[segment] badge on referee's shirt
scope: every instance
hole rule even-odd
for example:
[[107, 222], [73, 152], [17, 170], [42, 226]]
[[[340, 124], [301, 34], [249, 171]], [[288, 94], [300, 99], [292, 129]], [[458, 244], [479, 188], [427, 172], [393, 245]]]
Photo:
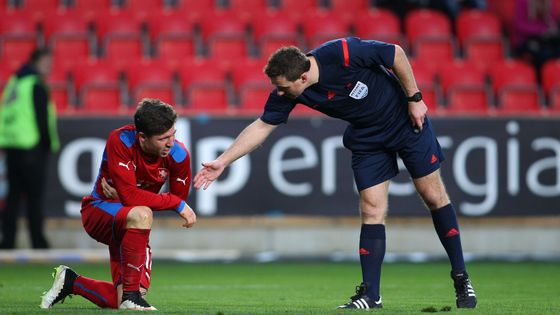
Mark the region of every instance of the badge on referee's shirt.
[[368, 89], [367, 85], [359, 81], [358, 81], [351, 92], [350, 92], [349, 96], [355, 99], [361, 99], [365, 98], [368, 94]]

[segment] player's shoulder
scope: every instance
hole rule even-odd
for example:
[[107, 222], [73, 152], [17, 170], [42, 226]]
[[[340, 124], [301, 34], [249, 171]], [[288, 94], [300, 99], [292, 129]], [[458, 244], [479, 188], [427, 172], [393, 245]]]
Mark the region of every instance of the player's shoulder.
[[171, 149], [169, 155], [173, 160], [176, 163], [181, 163], [185, 161], [190, 155], [189, 151], [188, 151], [183, 143], [175, 139], [175, 141], [174, 145]]
[[136, 140], [137, 131], [134, 125], [126, 125], [119, 128], [113, 130], [110, 134], [108, 138], [108, 143], [115, 144], [124, 144], [127, 148], [131, 148], [134, 144]]

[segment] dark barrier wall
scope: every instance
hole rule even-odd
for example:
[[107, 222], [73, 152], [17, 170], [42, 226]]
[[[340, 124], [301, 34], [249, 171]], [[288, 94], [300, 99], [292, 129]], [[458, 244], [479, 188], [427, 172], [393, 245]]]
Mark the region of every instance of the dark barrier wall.
[[[207, 191], [192, 191], [188, 202], [201, 216], [262, 214], [269, 215], [295, 214], [310, 215], [358, 215], [357, 195], [353, 182], [349, 153], [342, 145], [341, 136], [346, 126], [344, 122], [328, 119], [309, 118], [293, 119], [284, 126], [279, 127], [262, 147], [238, 161]], [[556, 119], [498, 119], [434, 119], [434, 126], [447, 159], [443, 166], [444, 180], [460, 214], [469, 216], [550, 215], [560, 214], [560, 122]], [[112, 129], [128, 123], [129, 119], [68, 119], [60, 120], [60, 128], [63, 145], [60, 153], [51, 160], [50, 179], [48, 184], [47, 209], [50, 216], [78, 216], [81, 196], [90, 192], [97, 173], [106, 137]], [[235, 136], [253, 119], [212, 119], [203, 117], [190, 119], [182, 118], [177, 125], [177, 137], [185, 143], [191, 152], [193, 166], [197, 171], [201, 162], [213, 159], [231, 143]], [[414, 190], [408, 174], [400, 162], [402, 171], [393, 181], [390, 188], [390, 216], [425, 216], [425, 211]]]

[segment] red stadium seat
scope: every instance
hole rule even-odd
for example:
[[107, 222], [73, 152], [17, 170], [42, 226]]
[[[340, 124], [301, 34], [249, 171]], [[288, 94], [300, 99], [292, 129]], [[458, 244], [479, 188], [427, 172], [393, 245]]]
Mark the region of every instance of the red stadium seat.
[[98, 17], [96, 23], [98, 39], [104, 49], [104, 57], [116, 63], [120, 67], [124, 67], [131, 62], [136, 62], [143, 58], [143, 44], [141, 41], [141, 23], [130, 14], [125, 11], [109, 12]]
[[489, 96], [485, 84], [485, 73], [470, 63], [463, 60], [456, 59], [445, 65], [439, 73], [440, 80], [443, 93], [447, 98], [447, 107], [449, 113], [486, 113], [489, 109]]
[[250, 113], [254, 114], [263, 112], [265, 104], [272, 90], [271, 84], [255, 83], [243, 84], [238, 90], [239, 104], [239, 109], [241, 113]]
[[237, 64], [232, 68], [232, 83], [238, 97], [239, 109], [247, 111], [262, 111], [262, 110], [270, 92], [273, 88], [267, 76], [263, 71], [264, 61], [260, 60], [248, 60], [248, 61]]
[[217, 9], [216, 4], [216, 0], [178, 0], [178, 5], [176, 9], [180, 14], [184, 15], [186, 19], [192, 22], [199, 23], [203, 20], [203, 15], [208, 14], [208, 12], [215, 12]]
[[259, 47], [261, 57], [267, 57], [279, 48], [283, 46], [293, 45], [298, 46], [297, 32], [298, 32], [296, 24], [289, 20], [284, 15], [277, 12], [262, 14], [254, 18], [251, 24], [256, 45]]
[[81, 16], [89, 22], [96, 21], [97, 17], [108, 12], [112, 9], [116, 10], [112, 3], [112, 0], [99, 0], [95, 1], [87, 0], [73, 0], [74, 6], [67, 12], [75, 12]]
[[369, 0], [355, 0], [351, 1], [345, 0], [330, 0], [330, 5], [329, 9], [334, 12], [340, 15], [346, 22], [351, 23], [360, 12], [364, 12], [368, 10], [369, 6]]
[[119, 84], [119, 71], [115, 65], [106, 61], [101, 61], [92, 60], [74, 70], [74, 79], [81, 106], [77, 106], [76, 110], [81, 112], [88, 113], [113, 114], [125, 111], [126, 108], [122, 106], [121, 95]]
[[175, 104], [176, 102], [174, 95], [173, 84], [173, 76], [172, 71], [167, 68], [163, 63], [156, 61], [143, 61], [143, 62], [130, 66], [126, 71], [126, 75], [130, 90], [131, 100], [131, 105], [136, 105], [142, 98], [157, 98], [169, 104]]
[[499, 113], [536, 112], [540, 111], [540, 104], [536, 76], [533, 67], [523, 62], [511, 59], [513, 60], [505, 60], [504, 62], [495, 64], [490, 71], [490, 76], [493, 88], [498, 98], [498, 104], [497, 109]]
[[45, 18], [43, 25], [44, 35], [53, 52], [54, 61], [55, 67], [69, 70], [85, 62], [89, 56], [89, 49], [90, 45], [88, 35], [88, 24], [86, 20], [78, 14], [66, 11], [56, 13]]
[[467, 41], [465, 48], [465, 53], [466, 57], [470, 62], [474, 64], [479, 68], [485, 71], [489, 71], [489, 70], [494, 64], [503, 62], [505, 53], [504, 52], [504, 44], [502, 40], [487, 39], [478, 39], [480, 40]]
[[47, 79], [47, 83], [49, 87], [51, 99], [54, 101], [58, 113], [62, 113], [69, 112], [71, 108], [70, 103], [70, 98], [69, 96], [71, 91], [67, 72], [53, 67], [53, 70], [50, 74]]
[[513, 86], [528, 86], [536, 84], [536, 76], [533, 67], [521, 61], [513, 59], [508, 59], [494, 65], [489, 73], [495, 93], [506, 87]]
[[230, 13], [225, 12], [218, 14], [210, 12], [208, 16], [204, 18], [201, 24], [201, 32], [203, 41], [207, 44], [209, 57], [220, 63], [220, 65], [227, 68], [241, 58], [245, 58], [249, 56], [246, 29], [246, 25]]
[[126, 0], [123, 9], [128, 11], [136, 18], [141, 21], [146, 21], [152, 18], [152, 13], [160, 11], [164, 6], [164, 0]]
[[474, 10], [466, 10], [460, 12], [456, 23], [459, 42], [467, 58], [474, 62], [480, 67], [486, 70], [493, 64], [504, 59], [504, 50], [505, 46], [502, 37], [502, 33], [500, 21], [496, 15], [488, 11]]
[[268, 9], [267, 0], [229, 0], [229, 4], [228, 11], [232, 11], [241, 21], [247, 23], [254, 18], [265, 13]]
[[496, 39], [500, 40], [502, 35], [501, 25], [498, 17], [489, 11], [475, 10], [466, 10], [460, 12], [456, 20], [457, 35], [459, 42], [462, 45], [471, 40], [482, 39]]
[[453, 43], [450, 39], [436, 38], [419, 38], [416, 42], [414, 49], [414, 54], [417, 59], [427, 63], [431, 63], [433, 67], [436, 67], [443, 62], [447, 62], [452, 60], [455, 56], [455, 51]]
[[35, 21], [41, 21], [45, 18], [54, 13], [58, 10], [62, 10], [62, 7], [59, 0], [24, 0], [22, 6], [17, 10], [26, 13], [28, 17]]
[[497, 112], [501, 114], [517, 114], [521, 115], [530, 114], [541, 114], [540, 97], [535, 86], [529, 86], [525, 87], [517, 86], [515, 87], [510, 87], [502, 89], [499, 94], [499, 105], [497, 108]]
[[556, 59], [548, 61], [544, 64], [541, 70], [541, 75], [543, 88], [544, 92], [548, 99], [551, 107], [556, 107], [560, 106], [558, 102], [560, 100], [559, 96], [560, 88], [560, 59]]
[[405, 42], [400, 29], [400, 20], [395, 14], [390, 11], [382, 9], [370, 9], [372, 10], [359, 11], [353, 24], [356, 31], [357, 36], [363, 39], [370, 39], [382, 41], [400, 45], [406, 47]]
[[310, 16], [304, 20], [303, 27], [303, 33], [308, 49], [312, 49], [325, 42], [335, 39], [348, 36], [349, 34], [348, 23], [339, 15], [335, 12], [327, 11], [315, 11], [310, 13]]
[[187, 108], [196, 112], [224, 113], [228, 109], [229, 103], [226, 80], [227, 80], [226, 71], [221, 67], [210, 60], [198, 59], [185, 64], [179, 69], [179, 73], [186, 96], [188, 106]]
[[414, 47], [417, 40], [426, 38], [433, 39], [441, 39], [448, 40], [452, 37], [451, 28], [451, 24], [448, 17], [438, 11], [426, 9], [419, 9], [410, 12], [405, 18], [405, 28], [408, 40], [409, 43]]
[[158, 58], [166, 61], [171, 66], [176, 68], [186, 59], [192, 59], [196, 53], [196, 49], [193, 34], [194, 30], [194, 26], [192, 22], [184, 18], [181, 12], [165, 10], [155, 14], [154, 18], [149, 21], [150, 36], [156, 48]]
[[318, 4], [318, 0], [281, 0], [280, 5], [278, 9], [283, 15], [288, 17], [290, 21], [298, 25], [306, 19], [309, 12], [313, 12], [319, 10]]
[[423, 60], [423, 62], [438, 63], [443, 60], [450, 60], [455, 56], [453, 38], [451, 31], [451, 24], [448, 17], [442, 13], [434, 10], [424, 9], [419, 9], [410, 12], [405, 18], [405, 25], [408, 41], [416, 58]]
[[28, 19], [25, 14], [15, 13], [3, 17], [0, 20], [0, 56], [3, 64], [6, 64], [13, 71], [26, 62], [30, 54], [37, 46], [37, 39], [36, 24]]

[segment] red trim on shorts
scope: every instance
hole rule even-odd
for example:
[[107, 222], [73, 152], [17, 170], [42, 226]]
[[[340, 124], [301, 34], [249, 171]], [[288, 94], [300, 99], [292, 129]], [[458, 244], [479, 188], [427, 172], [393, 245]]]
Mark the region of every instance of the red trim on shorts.
[[342, 44], [344, 59], [344, 65], [345, 67], [349, 67], [349, 55], [348, 46], [346, 38], [343, 38], [342, 40]]

